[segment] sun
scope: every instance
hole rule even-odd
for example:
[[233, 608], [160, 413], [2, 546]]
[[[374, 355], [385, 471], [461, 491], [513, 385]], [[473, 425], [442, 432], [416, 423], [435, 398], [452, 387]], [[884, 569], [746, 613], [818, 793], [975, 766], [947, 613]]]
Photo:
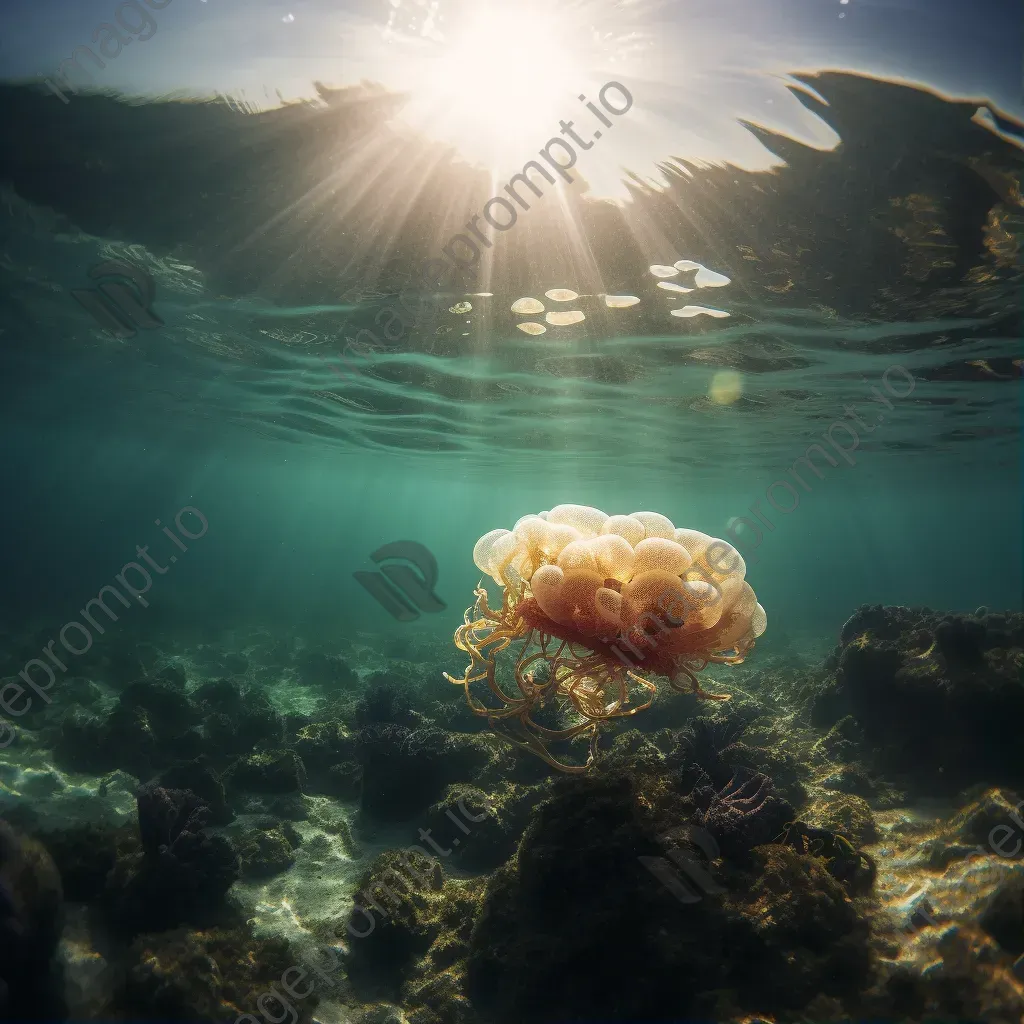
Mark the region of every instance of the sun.
[[574, 5], [558, 6], [550, 0], [542, 3], [477, 0], [457, 23], [410, 67], [409, 90], [411, 97], [402, 119], [431, 136], [455, 145], [463, 157], [500, 173], [558, 133], [560, 119], [571, 118], [579, 106], [578, 96], [593, 85], [597, 73], [588, 73], [588, 58], [593, 54], [594, 32]]

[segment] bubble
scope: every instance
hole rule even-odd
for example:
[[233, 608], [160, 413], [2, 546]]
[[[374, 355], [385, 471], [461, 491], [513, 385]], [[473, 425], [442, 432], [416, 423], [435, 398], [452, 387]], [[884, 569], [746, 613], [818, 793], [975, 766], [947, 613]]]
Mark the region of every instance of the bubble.
[[688, 293], [694, 291], [694, 289], [671, 282], [660, 281], [657, 286], [660, 289], [677, 293]]
[[511, 312], [522, 315], [534, 315], [543, 312], [545, 307], [540, 301], [529, 297], [525, 297], [519, 299], [511, 305]]
[[676, 276], [679, 270], [674, 266], [658, 265], [651, 265], [649, 268], [650, 273], [656, 277], [664, 278]]
[[641, 299], [632, 295], [604, 295], [604, 301], [607, 308], [628, 308], [639, 303]]
[[719, 372], [714, 375], [709, 390], [709, 397], [716, 403], [722, 405], [731, 405], [742, 396], [743, 389], [743, 381], [741, 375], [733, 370]]
[[553, 301], [563, 302], [572, 301], [579, 297], [577, 292], [567, 289], [551, 289], [544, 293], [547, 298]]

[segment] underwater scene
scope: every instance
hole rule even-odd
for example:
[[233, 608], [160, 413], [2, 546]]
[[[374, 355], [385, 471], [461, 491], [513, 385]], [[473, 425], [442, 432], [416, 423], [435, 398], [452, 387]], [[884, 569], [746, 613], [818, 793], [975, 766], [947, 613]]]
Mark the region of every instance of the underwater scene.
[[0, 979], [0, 1021], [223, 1024], [1020, 1024], [1024, 1019], [1024, 638], [1021, 393], [1024, 208], [1023, 8], [1003, 0], [282, 0], [7, 0], [0, 16]]

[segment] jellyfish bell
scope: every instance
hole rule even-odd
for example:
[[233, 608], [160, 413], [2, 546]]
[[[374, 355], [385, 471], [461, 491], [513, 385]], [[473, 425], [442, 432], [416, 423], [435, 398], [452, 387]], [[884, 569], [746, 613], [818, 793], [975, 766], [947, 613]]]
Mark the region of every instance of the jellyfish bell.
[[[463, 675], [445, 677], [463, 687], [468, 704], [498, 734], [564, 772], [586, 772], [596, 759], [599, 730], [616, 720], [635, 715], [649, 707], [660, 687], [650, 677], [667, 677], [669, 689], [704, 699], [727, 700], [729, 695], [705, 691], [697, 675], [710, 664], [739, 664], [766, 628], [766, 617], [746, 577], [746, 565], [733, 545], [697, 530], [678, 527], [664, 515], [650, 511], [610, 515], [590, 506], [566, 504], [518, 520], [511, 529], [494, 529], [478, 539], [473, 551], [474, 564], [501, 587], [501, 607], [492, 608], [482, 585], [455, 636], [455, 645], [471, 657]], [[570, 763], [552, 753], [552, 745], [590, 738], [589, 755], [584, 763]], [[559, 705], [563, 729], [537, 723], [533, 714], [548, 701]]]

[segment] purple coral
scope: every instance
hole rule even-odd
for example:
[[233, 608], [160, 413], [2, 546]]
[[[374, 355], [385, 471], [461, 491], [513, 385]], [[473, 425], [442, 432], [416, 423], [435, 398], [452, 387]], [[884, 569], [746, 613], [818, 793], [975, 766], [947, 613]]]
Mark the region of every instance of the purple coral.
[[704, 773], [691, 794], [698, 808], [696, 821], [710, 832], [718, 842], [723, 854], [743, 854], [756, 846], [771, 842], [796, 813], [791, 805], [775, 793], [772, 780], [763, 774], [740, 769], [723, 788], [716, 791], [710, 778]]

